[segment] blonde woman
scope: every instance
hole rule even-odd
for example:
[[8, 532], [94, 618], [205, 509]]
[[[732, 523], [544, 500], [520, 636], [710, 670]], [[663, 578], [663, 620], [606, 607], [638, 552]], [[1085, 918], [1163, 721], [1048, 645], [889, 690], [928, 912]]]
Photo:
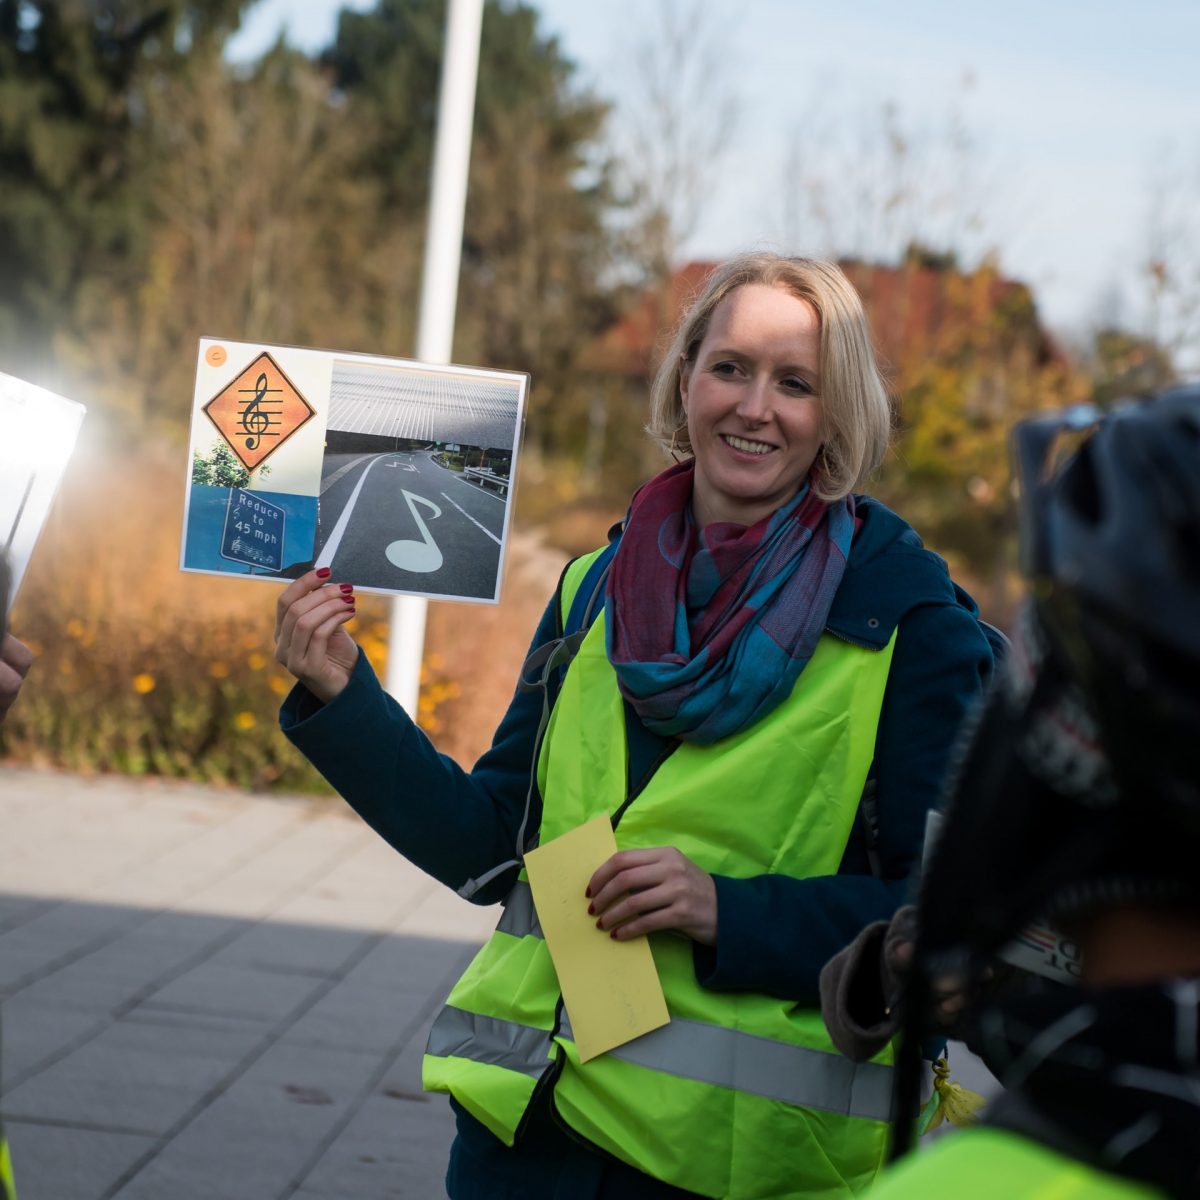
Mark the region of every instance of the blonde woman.
[[[901, 902], [956, 729], [992, 669], [992, 654], [970, 601], [905, 522], [860, 491], [881, 461], [889, 436], [889, 410], [860, 299], [834, 264], [758, 253], [720, 266], [684, 319], [654, 385], [649, 432], [679, 460], [637, 491], [617, 542], [570, 565], [534, 637], [532, 663], [549, 659], [564, 630], [587, 632], [565, 672], [548, 672], [552, 719], [543, 729], [541, 694], [519, 689], [488, 751], [469, 773], [440, 754], [385, 694], [345, 629], [353, 593], [312, 572], [287, 588], [278, 604], [278, 657], [300, 680], [282, 709], [286, 733], [383, 837], [424, 870], [480, 903], [507, 899], [501, 925], [454, 989], [429, 1038], [425, 1086], [449, 1093], [459, 1124], [446, 1182], [451, 1198], [851, 1196], [868, 1186], [883, 1156], [891, 1088], [887, 1061], [856, 1065], [836, 1053], [817, 1009], [820, 967], [872, 920], [887, 919]], [[581, 1064], [520, 864], [522, 853], [602, 813], [611, 818], [620, 852], [598, 867], [579, 903], [618, 941], [648, 935], [671, 1015], [669, 1025]], [[608, 566], [592, 623], [577, 614]]]

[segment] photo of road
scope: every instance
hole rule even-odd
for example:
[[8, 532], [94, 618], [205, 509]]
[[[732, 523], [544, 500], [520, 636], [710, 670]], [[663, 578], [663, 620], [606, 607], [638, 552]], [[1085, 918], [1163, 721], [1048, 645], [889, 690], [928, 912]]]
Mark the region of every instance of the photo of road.
[[319, 526], [314, 549], [314, 566], [331, 568], [334, 578], [367, 588], [437, 597], [497, 602], [508, 513], [508, 500], [526, 377], [502, 372], [343, 358], [334, 359], [319, 501]]
[[452, 470], [437, 461], [437, 447], [407, 451], [363, 452], [327, 452], [324, 462], [315, 566], [331, 566], [334, 578], [351, 580], [363, 587], [492, 601], [497, 598], [507, 492], [492, 487], [476, 473]]

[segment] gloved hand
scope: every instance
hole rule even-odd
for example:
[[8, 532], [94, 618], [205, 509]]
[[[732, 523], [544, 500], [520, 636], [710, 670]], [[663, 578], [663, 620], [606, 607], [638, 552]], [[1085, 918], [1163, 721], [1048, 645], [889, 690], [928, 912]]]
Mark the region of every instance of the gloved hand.
[[908, 965], [911, 961], [916, 932], [916, 907], [904, 906], [890, 922], [876, 922], [863, 929], [853, 942], [826, 964], [821, 973], [819, 983], [823, 1019], [834, 1045], [853, 1061], [865, 1061], [876, 1055], [892, 1038], [899, 1028], [899, 1015], [896, 1009]]

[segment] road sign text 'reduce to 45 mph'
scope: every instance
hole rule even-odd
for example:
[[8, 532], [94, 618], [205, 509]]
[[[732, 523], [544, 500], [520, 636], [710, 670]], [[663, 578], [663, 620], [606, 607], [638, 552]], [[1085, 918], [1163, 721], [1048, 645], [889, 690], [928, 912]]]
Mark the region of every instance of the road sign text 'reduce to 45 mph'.
[[286, 514], [284, 509], [240, 488], [235, 488], [230, 491], [220, 550], [221, 557], [277, 573], [283, 566], [284, 531]]

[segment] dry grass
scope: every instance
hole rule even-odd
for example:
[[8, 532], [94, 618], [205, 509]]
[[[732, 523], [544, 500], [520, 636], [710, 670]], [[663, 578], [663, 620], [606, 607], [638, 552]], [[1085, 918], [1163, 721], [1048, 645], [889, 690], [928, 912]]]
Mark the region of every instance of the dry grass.
[[[38, 658], [19, 701], [0, 730], [0, 752], [10, 761], [72, 769], [163, 775], [260, 789], [319, 790], [325, 786], [278, 730], [276, 712], [291, 681], [273, 659], [273, 608], [279, 585], [181, 573], [178, 568], [185, 454], [160, 448], [124, 457], [113, 446], [82, 446], [39, 546], [12, 618], [13, 631], [33, 648]], [[509, 698], [526, 645], [566, 557], [518, 531], [510, 543], [503, 603], [497, 607], [431, 604], [419, 721], [443, 748], [468, 763], [486, 746]], [[387, 657], [386, 601], [364, 595], [352, 630], [380, 672]]]
[[[326, 786], [278, 730], [277, 710], [292, 681], [273, 659], [273, 611], [279, 585], [179, 572], [178, 565], [185, 454], [181, 449], [144, 451], [129, 459], [113, 446], [82, 447], [44, 535], [13, 615], [13, 630], [38, 656], [21, 698], [0, 730], [0, 753], [10, 761], [90, 772], [152, 774], [259, 789], [320, 791]], [[539, 529], [518, 526], [510, 538], [500, 606], [435, 602], [429, 608], [419, 721], [441, 749], [468, 767], [487, 746], [509, 701], [531, 636], [568, 557], [602, 544], [607, 527], [620, 513], [575, 494], [568, 484], [543, 479], [539, 491], [563, 495], [560, 507], [543, 512]], [[365, 594], [351, 630], [381, 674], [387, 655], [387, 602]], [[1004, 620], [1012, 599], [979, 587], [976, 593], [994, 619]]]

